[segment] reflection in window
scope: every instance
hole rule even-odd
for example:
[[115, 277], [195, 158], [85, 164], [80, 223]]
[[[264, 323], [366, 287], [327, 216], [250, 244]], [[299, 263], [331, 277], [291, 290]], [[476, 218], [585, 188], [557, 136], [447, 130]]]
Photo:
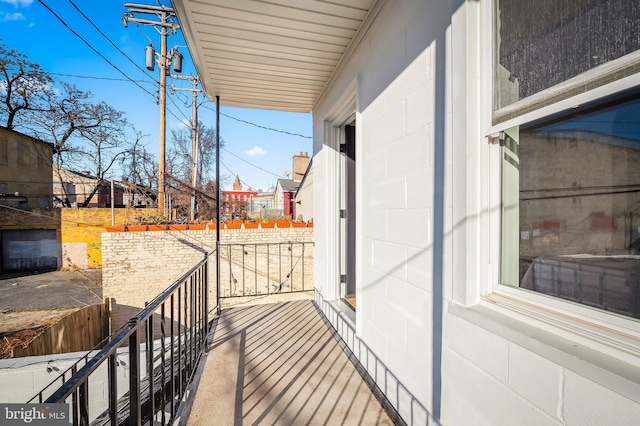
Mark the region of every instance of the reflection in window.
[[540, 125], [510, 129], [503, 137], [502, 188], [502, 255], [501, 280], [503, 284], [521, 287], [630, 316], [640, 318], [640, 98], [635, 98]]
[[640, 49], [640, 2], [633, 0], [496, 0], [496, 21], [495, 110], [499, 109], [574, 77], [597, 66], [619, 58]]

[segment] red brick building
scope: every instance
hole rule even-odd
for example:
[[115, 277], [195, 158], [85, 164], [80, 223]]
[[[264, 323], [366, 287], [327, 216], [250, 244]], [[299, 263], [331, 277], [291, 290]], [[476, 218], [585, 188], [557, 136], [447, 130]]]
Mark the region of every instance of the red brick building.
[[235, 217], [245, 217], [248, 213], [251, 197], [257, 195], [258, 192], [250, 188], [243, 190], [242, 185], [238, 176], [236, 177], [233, 188], [233, 190], [222, 190], [221, 213], [223, 215]]

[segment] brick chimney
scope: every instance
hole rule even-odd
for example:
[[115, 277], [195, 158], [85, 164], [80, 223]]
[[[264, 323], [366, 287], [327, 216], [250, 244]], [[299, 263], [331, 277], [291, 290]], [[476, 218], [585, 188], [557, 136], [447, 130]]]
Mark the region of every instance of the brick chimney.
[[309, 157], [307, 152], [300, 152], [299, 155], [293, 155], [293, 166], [292, 181], [301, 181], [305, 174], [309, 164]]

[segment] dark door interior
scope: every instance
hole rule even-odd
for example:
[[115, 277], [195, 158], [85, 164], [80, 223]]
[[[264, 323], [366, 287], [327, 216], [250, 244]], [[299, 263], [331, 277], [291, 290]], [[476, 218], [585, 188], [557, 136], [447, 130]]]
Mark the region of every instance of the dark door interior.
[[356, 290], [355, 286], [356, 274], [356, 180], [355, 172], [356, 167], [356, 149], [355, 138], [356, 132], [355, 122], [344, 126], [344, 142], [341, 148], [345, 164], [343, 190], [345, 194], [344, 210], [341, 214], [341, 218], [345, 221], [344, 228], [344, 245], [345, 249], [344, 258], [344, 270], [341, 278], [345, 286], [344, 293], [344, 298], [347, 303], [355, 309], [356, 305]]

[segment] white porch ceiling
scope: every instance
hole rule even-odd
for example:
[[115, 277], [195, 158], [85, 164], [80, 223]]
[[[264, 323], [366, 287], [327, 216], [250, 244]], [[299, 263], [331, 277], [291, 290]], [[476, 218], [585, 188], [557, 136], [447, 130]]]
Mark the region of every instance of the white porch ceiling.
[[345, 2], [317, 0], [171, 0], [206, 94], [212, 101], [218, 94], [222, 105], [288, 111], [309, 112], [366, 18], [376, 0], [350, 0]]

